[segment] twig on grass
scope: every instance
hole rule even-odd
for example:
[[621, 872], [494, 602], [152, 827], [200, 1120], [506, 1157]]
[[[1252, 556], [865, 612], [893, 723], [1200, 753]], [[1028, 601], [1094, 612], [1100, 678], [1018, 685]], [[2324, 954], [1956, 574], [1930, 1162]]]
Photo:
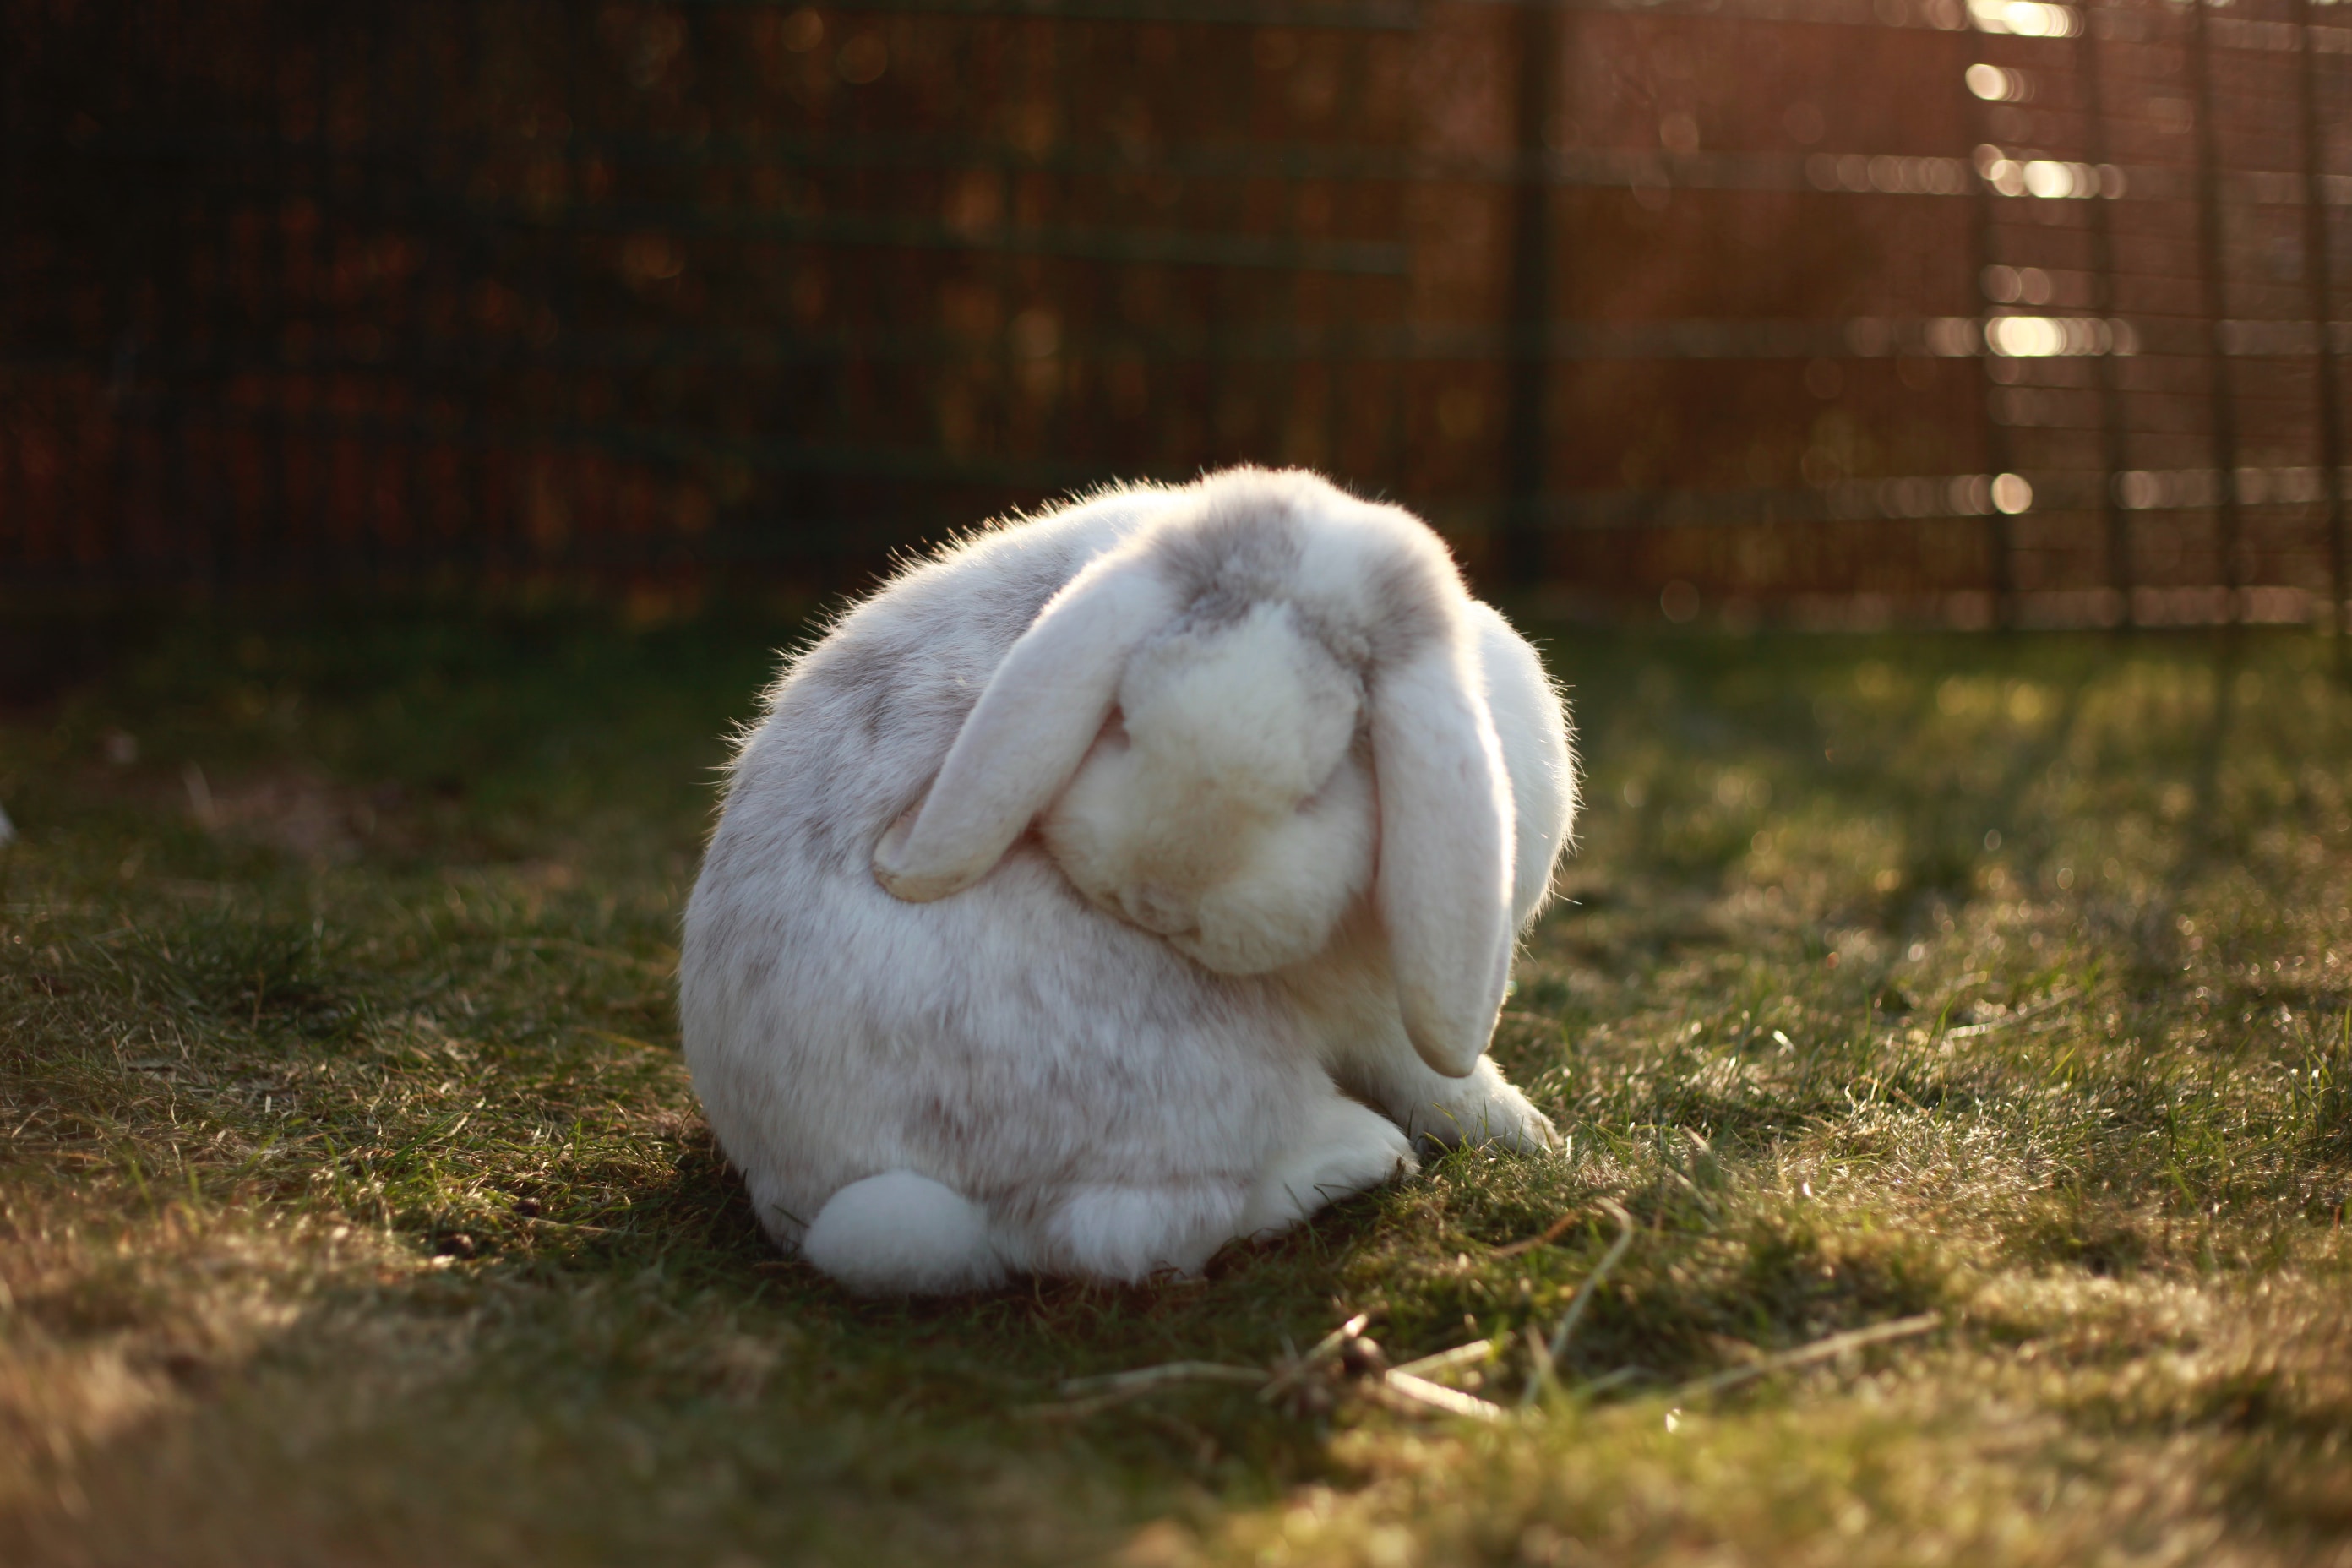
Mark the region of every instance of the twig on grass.
[[1636, 1364], [1627, 1364], [1581, 1384], [1578, 1393], [1589, 1401], [1602, 1393], [1626, 1384], [1643, 1379], [1664, 1382], [1663, 1376], [1651, 1369]]
[[1708, 1395], [1772, 1373], [1830, 1360], [1847, 1352], [1927, 1333], [1943, 1325], [1941, 1314], [1929, 1312], [1832, 1334], [1806, 1345], [1762, 1358], [1757, 1362], [1685, 1384], [1671, 1395], [1677, 1400]]
[[1038, 1418], [1073, 1419], [1093, 1415], [1162, 1388], [1188, 1382], [1263, 1384], [1267, 1375], [1262, 1369], [1203, 1362], [1178, 1362], [1099, 1376], [1067, 1380], [1059, 1385], [1060, 1402], [1023, 1406], [1020, 1414]]
[[531, 1227], [595, 1235], [613, 1235], [623, 1234], [619, 1227], [600, 1226], [583, 1223], [562, 1221], [539, 1215], [519, 1215], [512, 1216]]
[[1508, 1413], [1500, 1405], [1465, 1392], [1450, 1388], [1393, 1368], [1376, 1380], [1368, 1380], [1368, 1385], [1378, 1394], [1452, 1415], [1489, 1422], [1504, 1421]]
[[2070, 987], [2053, 994], [2038, 1003], [2014, 1009], [1999, 1017], [1984, 1022], [1945, 1030], [1942, 1037], [1954, 1040], [1979, 1037], [2045, 1016], [2079, 997], [2079, 990]]
[[1493, 1340], [1480, 1340], [1391, 1368], [1393, 1373], [1424, 1378], [1490, 1359], [1497, 1348]]
[[1500, 1260], [1517, 1257], [1556, 1241], [1570, 1228], [1582, 1215], [1582, 1210], [1571, 1210], [1559, 1216], [1538, 1235], [1493, 1248], [1489, 1254], [1490, 1259]]
[[1267, 1381], [1264, 1369], [1223, 1363], [1187, 1361], [1161, 1364], [1108, 1374], [1066, 1380], [1058, 1388], [1065, 1396], [1106, 1393], [1122, 1394], [1144, 1392], [1165, 1384], [1186, 1381], [1209, 1381], [1258, 1384]]
[[1527, 1332], [1533, 1365], [1520, 1400], [1522, 1407], [1533, 1405], [1544, 1387], [1556, 1382], [1556, 1366], [1595, 1292], [1631, 1247], [1635, 1226], [1629, 1212], [1612, 1200], [1602, 1199], [1600, 1205], [1619, 1223], [1619, 1235], [1600, 1263], [1582, 1281], [1548, 1343], [1530, 1328]]
[[657, 1054], [670, 1054], [674, 1048], [640, 1038], [598, 1028], [583, 1027], [582, 1032], [607, 1042]]
[[1175, 1362], [1118, 1373], [1067, 1380], [1059, 1385], [1060, 1403], [1029, 1406], [1023, 1413], [1039, 1418], [1071, 1418], [1088, 1415], [1160, 1389], [1192, 1382], [1255, 1385], [1259, 1401], [1297, 1414], [1320, 1415], [1331, 1409], [1342, 1391], [1353, 1388], [1389, 1408], [1413, 1415], [1435, 1412], [1488, 1421], [1500, 1420], [1507, 1414], [1500, 1405], [1433, 1381], [1432, 1376], [1493, 1357], [1496, 1342], [1485, 1339], [1391, 1368], [1385, 1365], [1377, 1343], [1360, 1337], [1369, 1315], [1359, 1313], [1328, 1333], [1304, 1353], [1286, 1356], [1268, 1368], [1202, 1362]]
[[1357, 1342], [1369, 1321], [1369, 1313], [1357, 1313], [1319, 1340], [1302, 1355], [1289, 1357], [1275, 1368], [1259, 1393], [1260, 1402], [1271, 1404], [1295, 1392], [1310, 1394], [1307, 1402], [1313, 1403], [1309, 1387], [1316, 1380], [1328, 1375], [1328, 1368], [1335, 1363], [1344, 1367], [1347, 1362], [1346, 1350]]

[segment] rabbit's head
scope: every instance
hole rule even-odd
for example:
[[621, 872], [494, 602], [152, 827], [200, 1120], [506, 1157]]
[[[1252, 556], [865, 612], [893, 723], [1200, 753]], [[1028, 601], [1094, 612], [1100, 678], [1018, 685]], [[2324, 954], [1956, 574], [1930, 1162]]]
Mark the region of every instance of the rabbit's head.
[[1045, 607], [995, 669], [922, 801], [885, 832], [874, 855], [877, 880], [898, 898], [928, 902], [979, 881], [1034, 822], [1074, 885], [1111, 913], [1160, 934], [1206, 967], [1230, 973], [1264, 973], [1321, 951], [1350, 903], [1369, 888], [1385, 933], [1406, 1033], [1431, 1068], [1459, 1077], [1475, 1067], [1498, 1013], [1512, 946], [1513, 799], [1481, 674], [1472, 603], [1440, 541], [1408, 513], [1349, 498], [1311, 475], [1236, 470], [1198, 482], [1192, 508], [1177, 510], [1088, 565]]
[[1264, 602], [1221, 626], [1176, 629], [1148, 640], [1129, 658], [1114, 710], [1069, 784], [1041, 822], [1045, 845], [1076, 887], [1101, 907], [1161, 936], [1207, 968], [1229, 974], [1264, 973], [1319, 952], [1348, 905], [1370, 885], [1375, 834], [1367, 749], [1359, 744], [1362, 682], [1300, 627], [1291, 605]]

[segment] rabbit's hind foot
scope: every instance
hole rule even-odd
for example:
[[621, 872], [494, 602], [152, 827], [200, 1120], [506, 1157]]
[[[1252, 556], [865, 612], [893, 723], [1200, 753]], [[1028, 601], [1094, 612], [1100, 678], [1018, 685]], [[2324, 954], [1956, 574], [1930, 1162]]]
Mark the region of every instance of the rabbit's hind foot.
[[1244, 1210], [1239, 1234], [1245, 1237], [1267, 1237], [1285, 1231], [1328, 1204], [1418, 1170], [1418, 1163], [1404, 1135], [1395, 1124], [1362, 1104], [1333, 1092], [1314, 1110], [1297, 1147], [1277, 1156], [1259, 1178]]
[[1138, 1284], [1167, 1270], [1187, 1276], [1197, 1274], [1213, 1253], [1234, 1235], [1243, 1205], [1243, 1184], [1230, 1178], [1204, 1176], [1193, 1179], [1136, 1184], [1105, 1183], [1081, 1186], [1068, 1193], [1035, 1234], [1034, 1265], [1044, 1271], [1078, 1275]]
[[984, 1211], [949, 1187], [910, 1171], [894, 1171], [859, 1180], [836, 1191], [815, 1215], [800, 1245], [807, 1261], [853, 1291], [866, 1294], [939, 1294], [991, 1288], [1003, 1281], [1008, 1271], [991, 1238]]

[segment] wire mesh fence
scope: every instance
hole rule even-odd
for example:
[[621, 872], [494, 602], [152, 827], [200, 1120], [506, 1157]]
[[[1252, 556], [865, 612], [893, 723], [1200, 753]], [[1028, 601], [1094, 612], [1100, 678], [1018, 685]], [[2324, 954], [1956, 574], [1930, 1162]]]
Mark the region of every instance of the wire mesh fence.
[[2346, 596], [2342, 282], [2352, 244], [2352, 14], [2299, 0], [2084, 5], [2032, 0], [856, 0], [829, 5], [420, 0], [0, 0], [0, 575], [28, 585], [610, 582], [681, 596], [748, 574], [824, 592], [854, 585], [895, 550], [1110, 477], [1178, 478], [1230, 460], [1307, 464], [1429, 515], [1485, 583], [1568, 610], [1859, 625], [2328, 620]]

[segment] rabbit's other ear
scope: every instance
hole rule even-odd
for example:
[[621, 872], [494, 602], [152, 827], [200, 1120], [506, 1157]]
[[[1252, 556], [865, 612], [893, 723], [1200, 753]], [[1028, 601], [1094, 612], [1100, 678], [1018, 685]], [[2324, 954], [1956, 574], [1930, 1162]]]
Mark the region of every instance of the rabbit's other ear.
[[1093, 564], [1051, 600], [999, 665], [961, 730], [910, 826], [887, 832], [875, 852], [876, 875], [887, 890], [908, 901], [928, 902], [959, 891], [982, 879], [1070, 779], [1109, 714], [1129, 652], [1171, 614], [1171, 595], [1153, 573], [1130, 560], [1108, 559]]
[[1534, 648], [1493, 607], [1474, 600], [1468, 607], [1478, 638], [1486, 699], [1500, 743], [1514, 810], [1514, 925], [1522, 929], [1551, 898], [1556, 864], [1572, 838], [1579, 802], [1573, 736], [1563, 698]]
[[1508, 780], [1469, 637], [1457, 634], [1374, 676], [1370, 702], [1379, 824], [1377, 903], [1389, 936], [1391, 963], [1404, 1025], [1415, 1050], [1433, 1070], [1456, 1078], [1471, 1073], [1488, 1043], [1500, 1009], [1513, 948], [1512, 890], [1513, 816]]

